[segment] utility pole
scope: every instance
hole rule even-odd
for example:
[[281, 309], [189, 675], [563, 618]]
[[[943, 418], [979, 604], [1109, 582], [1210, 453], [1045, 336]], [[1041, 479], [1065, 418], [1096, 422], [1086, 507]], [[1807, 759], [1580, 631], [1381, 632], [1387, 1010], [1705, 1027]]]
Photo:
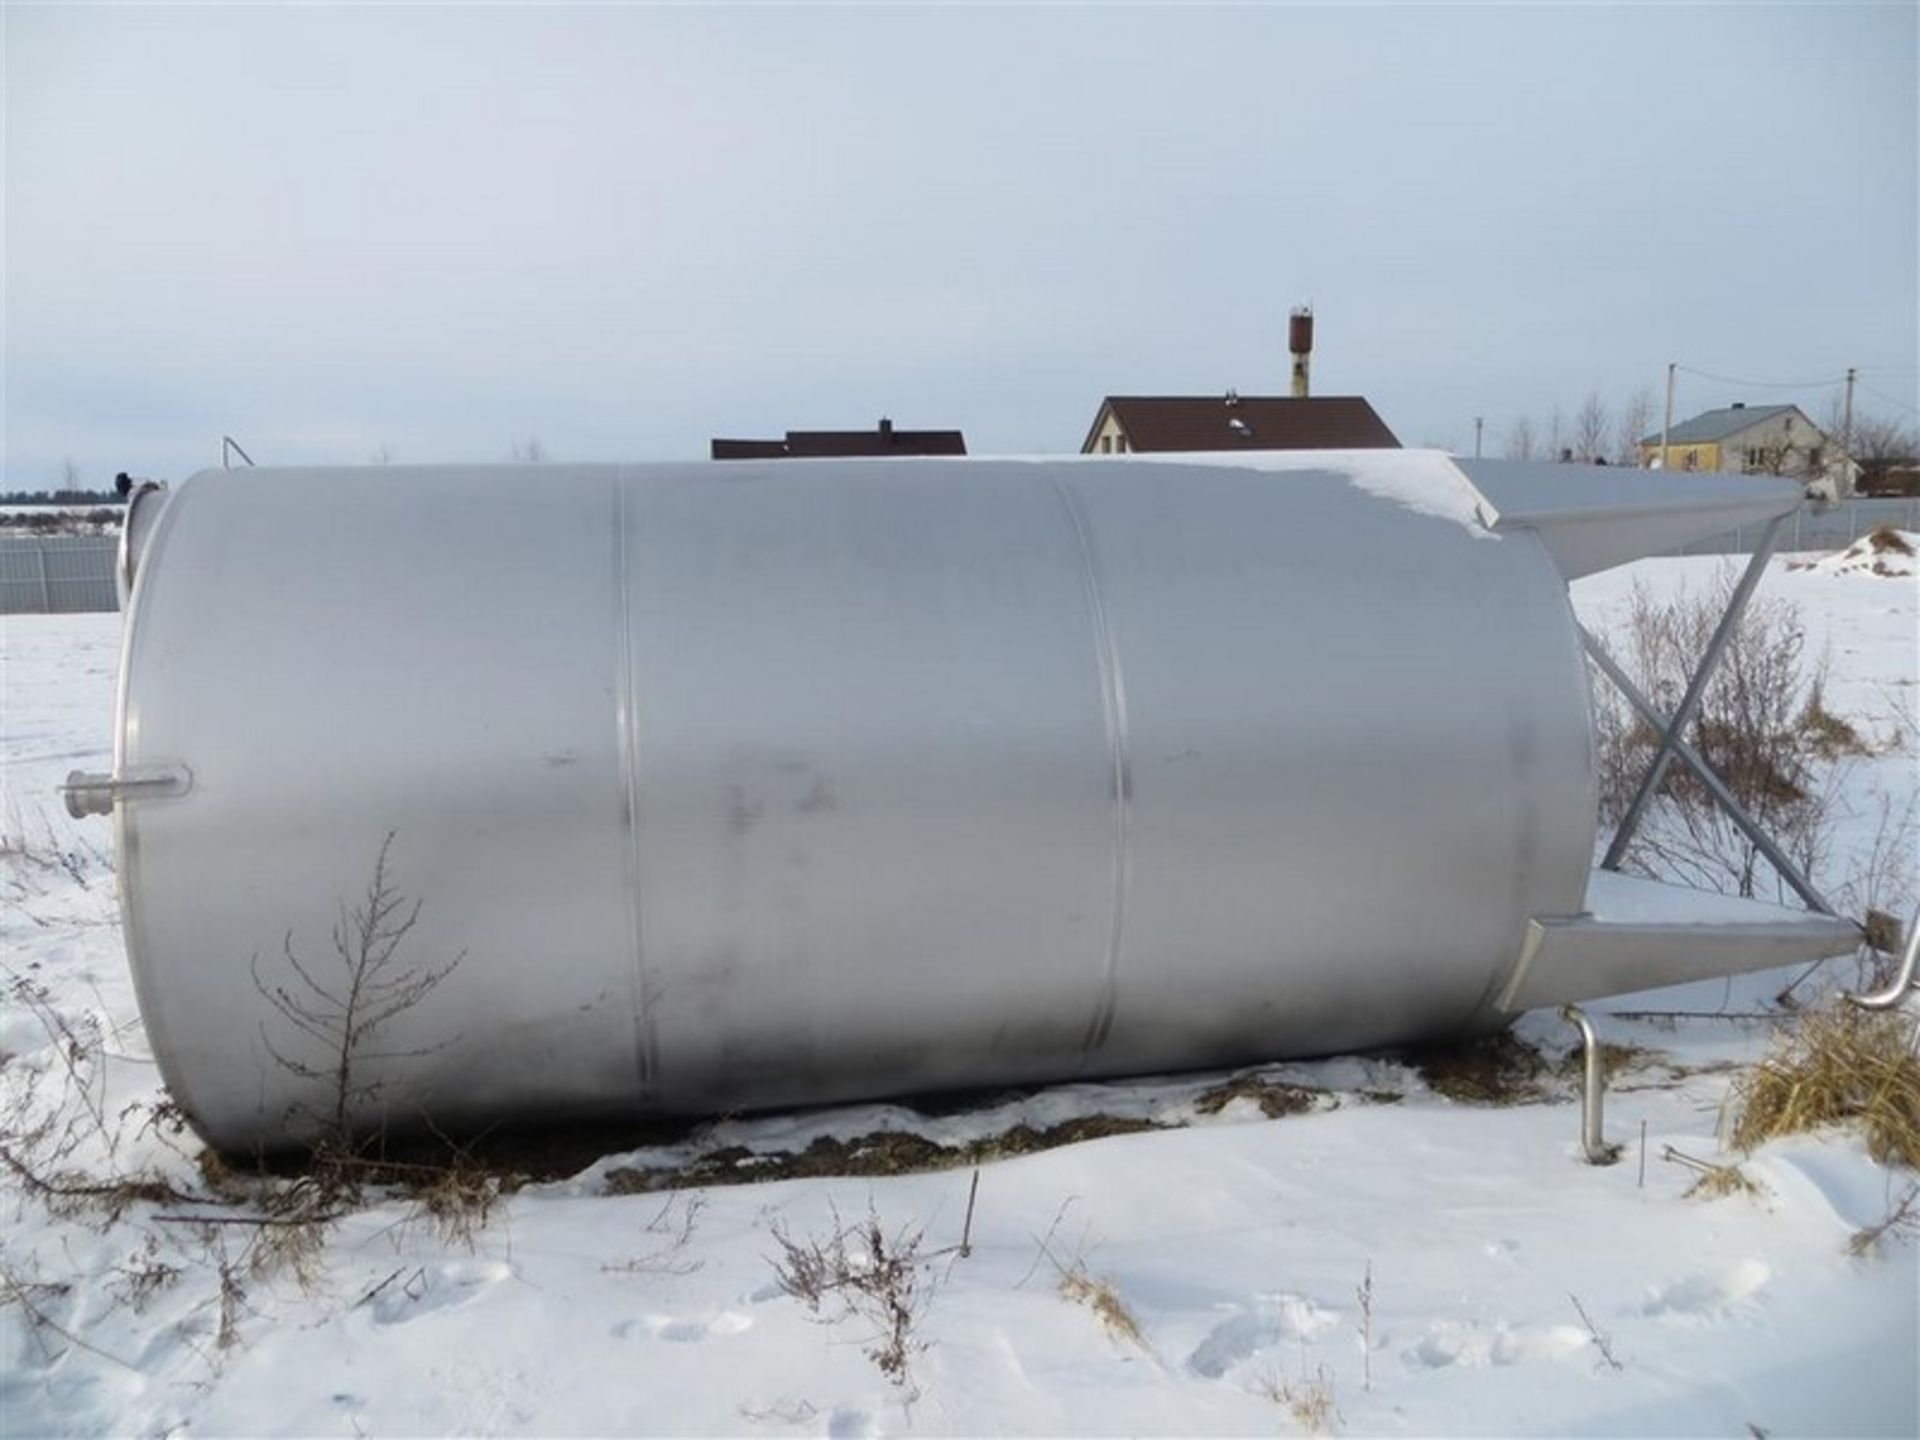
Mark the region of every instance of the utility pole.
[[1665, 412], [1661, 437], [1660, 466], [1663, 470], [1669, 468], [1670, 463], [1669, 438], [1672, 424], [1674, 401], [1675, 378], [1677, 366], [1676, 362], [1670, 362], [1667, 369]]
[[1839, 498], [1847, 498], [1851, 491], [1850, 478], [1852, 466], [1851, 459], [1851, 436], [1854, 390], [1857, 371], [1855, 367], [1849, 367], [1846, 373], [1846, 382], [1841, 443], [1841, 463], [1839, 479], [1834, 489]]
[[1482, 455], [1482, 435], [1484, 422], [1483, 417], [1475, 416], [1475, 435], [1474, 458], [1479, 460]]

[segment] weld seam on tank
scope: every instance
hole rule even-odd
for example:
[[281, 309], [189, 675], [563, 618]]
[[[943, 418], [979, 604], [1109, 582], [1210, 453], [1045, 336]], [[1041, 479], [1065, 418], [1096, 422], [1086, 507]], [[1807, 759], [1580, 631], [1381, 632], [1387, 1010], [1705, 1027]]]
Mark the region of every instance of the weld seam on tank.
[[[114, 805], [115, 868], [121, 911], [122, 939], [148, 1045], [166, 1091], [189, 1117], [203, 1113], [191, 1079], [192, 1067], [178, 1063], [179, 1050], [172, 1030], [155, 997], [147, 919], [141, 900], [143, 856], [128, 804]], [[164, 492], [164, 501], [143, 544], [122, 611], [121, 646], [116, 684], [112, 771], [119, 774], [136, 761], [133, 752], [139, 736], [133, 680], [136, 655], [134, 640], [145, 600], [155, 586], [153, 575], [192, 493], [190, 486]]]
[[1099, 998], [1082, 1043], [1083, 1056], [1090, 1056], [1106, 1042], [1116, 1017], [1118, 978], [1124, 947], [1128, 896], [1131, 882], [1130, 819], [1132, 791], [1131, 758], [1124, 675], [1104, 596], [1104, 576], [1083, 509], [1064, 478], [1054, 476], [1051, 483], [1069, 518], [1079, 550], [1082, 582], [1092, 631], [1112, 773], [1114, 813], [1114, 882], [1106, 963]]
[[639, 725], [636, 696], [629, 545], [629, 466], [620, 465], [613, 479], [613, 546], [616, 641], [615, 721], [626, 853], [624, 872], [632, 964], [637, 1104], [645, 1110], [658, 1107], [657, 1031], [654, 1021], [654, 993], [649, 985], [645, 955], [641, 863]]
[[[1511, 1018], [1508, 1004], [1517, 993], [1544, 937], [1535, 917], [1528, 917], [1520, 927], [1520, 936], [1461, 1025], [1462, 1033], [1477, 1033]], [[1578, 622], [1569, 597], [1560, 614], [1566, 644], [1561, 649], [1561, 659], [1570, 659], [1571, 680], [1584, 700], [1585, 767], [1588, 813], [1597, 828], [1598, 804], [1594, 701], [1590, 672]], [[1516, 545], [1520, 551], [1537, 557], [1539, 567], [1565, 595], [1568, 589], [1544, 541], [1531, 529], [1501, 532], [1499, 537]], [[1516, 864], [1515, 904], [1523, 915], [1527, 906], [1519, 899], [1534, 882], [1522, 879], [1522, 865]], [[1585, 910], [1588, 879], [1581, 877], [1579, 902], [1570, 908], [1574, 914]], [[1530, 677], [1528, 689], [1546, 689], [1544, 677]]]

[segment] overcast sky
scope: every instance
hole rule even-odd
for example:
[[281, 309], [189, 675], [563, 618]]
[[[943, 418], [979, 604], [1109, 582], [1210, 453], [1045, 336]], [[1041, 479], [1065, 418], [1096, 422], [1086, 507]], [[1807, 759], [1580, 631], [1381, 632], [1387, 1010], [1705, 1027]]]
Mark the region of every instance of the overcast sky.
[[[528, 436], [562, 459], [703, 458], [709, 437], [895, 423], [963, 428], [973, 452], [1075, 451], [1105, 393], [1285, 393], [1287, 309], [1311, 300], [1318, 316], [1315, 393], [1367, 395], [1405, 442], [1469, 447], [1480, 414], [1493, 452], [1513, 418], [1662, 386], [1668, 360], [1744, 381], [1818, 382], [1862, 366], [1862, 408], [1913, 417], [1920, 400], [1920, 72], [1915, 5], [1229, 8], [5, 8], [5, 487], [51, 485], [69, 457], [94, 485], [121, 469], [178, 478], [213, 461], [225, 431], [265, 463], [499, 459]], [[1736, 399], [1826, 407], [1828, 388], [1769, 389], [1681, 375], [1680, 414]]]

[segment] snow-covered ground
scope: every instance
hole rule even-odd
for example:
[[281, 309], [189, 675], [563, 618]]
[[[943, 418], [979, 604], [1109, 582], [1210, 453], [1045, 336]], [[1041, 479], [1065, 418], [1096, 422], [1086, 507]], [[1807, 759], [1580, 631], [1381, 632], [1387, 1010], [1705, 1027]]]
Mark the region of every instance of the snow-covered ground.
[[[1716, 1134], [1731, 1067], [1760, 1053], [1770, 1026], [1740, 1019], [1623, 1018], [1621, 1011], [1753, 1012], [1785, 982], [1778, 973], [1594, 1006], [1608, 1041], [1640, 1047], [1610, 1091], [1606, 1129], [1628, 1151], [1612, 1168], [1581, 1164], [1574, 1090], [1555, 1072], [1536, 1103], [1487, 1107], [1448, 1099], [1413, 1065], [1379, 1057], [1270, 1067], [1259, 1078], [1323, 1090], [1303, 1112], [1270, 1119], [1253, 1097], [1202, 1103], [1222, 1075], [1061, 1087], [932, 1116], [884, 1104], [729, 1122], [505, 1196], [470, 1239], [449, 1238], [400, 1197], [374, 1203], [334, 1225], [306, 1263], [260, 1264], [259, 1226], [180, 1223], [209, 1207], [139, 1201], [114, 1221], [6, 1172], [0, 1190], [0, 1433], [32, 1434], [1287, 1434], [1716, 1434], [1914, 1435], [1920, 1428], [1920, 1258], [1900, 1237], [1856, 1258], [1848, 1240], [1885, 1214], [1912, 1178], [1875, 1164], [1849, 1134], [1774, 1142], [1741, 1163], [1758, 1194], [1688, 1199], [1697, 1171], [1664, 1152], [1726, 1162]], [[25, 1148], [18, 1126], [64, 1095], [78, 1142], [66, 1162], [96, 1177], [155, 1169], [182, 1190], [198, 1185], [193, 1138], [168, 1128], [120, 945], [105, 822], [67, 820], [52, 790], [68, 769], [107, 767], [118, 616], [0, 621], [0, 762], [4, 762], [4, 981], [0, 1092], [9, 1155]], [[893, 1385], [870, 1361], [871, 1323], [817, 1319], [776, 1283], [781, 1234], [802, 1244], [871, 1214], [937, 1252], [960, 1242], [970, 1170], [770, 1181], [659, 1193], [620, 1193], [640, 1171], [729, 1147], [792, 1152], [816, 1139], [906, 1130], [955, 1145], [1098, 1114], [1166, 1124], [983, 1164], [968, 1254], [944, 1253], [922, 1269], [909, 1384]], [[1920, 583], [1805, 557], [1776, 559], [1762, 593], [1791, 601], [1831, 670], [1825, 703], [1867, 737], [1873, 753], [1842, 762], [1838, 865], [1869, 849], [1884, 810], [1913, 802], [1920, 717]], [[1657, 594], [1710, 585], [1725, 559], [1650, 560], [1576, 585], [1579, 610], [1603, 634], [1624, 615], [1636, 580]], [[1138, 1334], [1063, 1292], [1062, 1270], [1106, 1284]], [[1518, 1032], [1558, 1059], [1570, 1038], [1553, 1016], [1529, 1015]]]

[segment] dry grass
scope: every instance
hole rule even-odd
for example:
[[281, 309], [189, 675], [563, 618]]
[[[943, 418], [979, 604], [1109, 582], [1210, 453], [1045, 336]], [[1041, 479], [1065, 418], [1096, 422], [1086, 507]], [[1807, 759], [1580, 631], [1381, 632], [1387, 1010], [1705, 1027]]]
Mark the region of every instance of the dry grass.
[[1812, 687], [1799, 721], [1800, 730], [1814, 753], [1824, 759], [1831, 760], [1845, 756], [1870, 754], [1871, 748], [1848, 721], [1826, 708], [1824, 701], [1824, 686], [1818, 679]]
[[1780, 1036], [1769, 1056], [1735, 1080], [1729, 1100], [1734, 1117], [1730, 1132], [1731, 1145], [1748, 1152], [1770, 1139], [1840, 1123], [1859, 1127], [1875, 1160], [1920, 1170], [1920, 1058], [1911, 1046], [1911, 1018], [1896, 1013], [1870, 1012], [1843, 1003], [1810, 1011]]
[[1097, 1317], [1114, 1341], [1132, 1344], [1147, 1352], [1152, 1353], [1137, 1319], [1110, 1279], [1094, 1276], [1079, 1259], [1060, 1270], [1057, 1289], [1068, 1301], [1087, 1306]]
[[1891, 526], [1882, 526], [1869, 533], [1866, 539], [1868, 545], [1877, 554], [1891, 553], [1910, 556], [1914, 553], [1913, 549], [1896, 529]]
[[1431, 1090], [1457, 1102], [1504, 1106], [1538, 1102], [1547, 1096], [1543, 1081], [1549, 1067], [1538, 1049], [1503, 1030], [1493, 1035], [1460, 1043], [1426, 1046], [1409, 1052], [1407, 1058]]
[[730, 1145], [697, 1156], [680, 1165], [661, 1167], [618, 1167], [608, 1170], [604, 1182], [606, 1194], [644, 1194], [669, 1190], [759, 1183], [772, 1180], [850, 1176], [885, 1176], [966, 1167], [1087, 1141], [1163, 1128], [1152, 1120], [1094, 1113], [1038, 1130], [1023, 1122], [1008, 1129], [962, 1145], [945, 1145], [909, 1131], [878, 1131], [847, 1139], [821, 1135], [799, 1152], [758, 1152]]
[[1313, 1109], [1326, 1092], [1320, 1090], [1262, 1078], [1258, 1075], [1248, 1074], [1235, 1077], [1202, 1093], [1194, 1102], [1196, 1111], [1202, 1114], [1218, 1114], [1234, 1101], [1242, 1099], [1253, 1100], [1268, 1118], [1277, 1118], [1304, 1113]]
[[1684, 1198], [1718, 1199], [1738, 1194], [1758, 1199], [1763, 1191], [1736, 1165], [1708, 1165], [1684, 1194]]
[[1332, 1379], [1325, 1367], [1318, 1367], [1313, 1375], [1289, 1382], [1276, 1375], [1269, 1377], [1264, 1388], [1268, 1398], [1287, 1409], [1297, 1425], [1307, 1435], [1327, 1435], [1333, 1433], [1341, 1419], [1336, 1403]]

